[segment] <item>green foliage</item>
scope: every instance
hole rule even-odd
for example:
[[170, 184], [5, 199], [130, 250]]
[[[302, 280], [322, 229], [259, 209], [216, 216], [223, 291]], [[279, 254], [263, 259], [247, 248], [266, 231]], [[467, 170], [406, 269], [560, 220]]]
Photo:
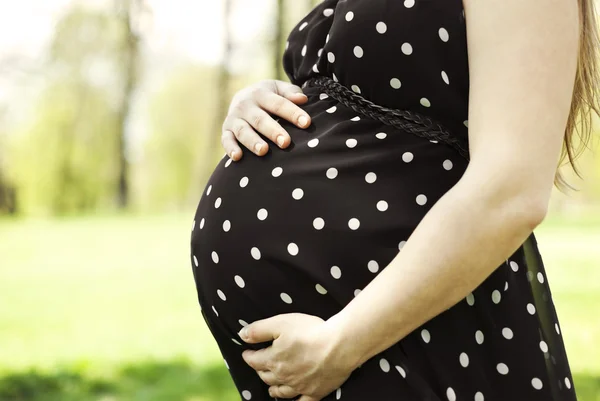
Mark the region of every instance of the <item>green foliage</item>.
[[18, 134], [14, 135], [9, 154], [8, 173], [17, 191], [17, 208], [22, 213], [65, 214], [71, 212], [89, 211], [110, 202], [115, 184], [115, 140], [116, 118], [114, 112], [108, 103], [105, 93], [84, 82], [66, 81], [49, 86], [43, 93], [34, 112], [33, 121]]

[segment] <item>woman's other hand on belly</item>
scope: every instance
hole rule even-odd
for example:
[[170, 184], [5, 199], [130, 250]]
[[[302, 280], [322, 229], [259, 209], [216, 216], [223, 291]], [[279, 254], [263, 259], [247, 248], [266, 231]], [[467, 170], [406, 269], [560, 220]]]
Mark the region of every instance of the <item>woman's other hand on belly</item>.
[[290, 145], [291, 140], [289, 135], [269, 113], [285, 119], [301, 128], [307, 128], [310, 124], [310, 116], [296, 104], [304, 104], [308, 98], [297, 85], [278, 80], [263, 80], [237, 92], [232, 99], [228, 112], [223, 124], [221, 142], [228, 156], [235, 161], [241, 159], [243, 153], [240, 144], [249, 149], [258, 156], [266, 155], [269, 145], [260, 137], [259, 133], [274, 142], [282, 149]]

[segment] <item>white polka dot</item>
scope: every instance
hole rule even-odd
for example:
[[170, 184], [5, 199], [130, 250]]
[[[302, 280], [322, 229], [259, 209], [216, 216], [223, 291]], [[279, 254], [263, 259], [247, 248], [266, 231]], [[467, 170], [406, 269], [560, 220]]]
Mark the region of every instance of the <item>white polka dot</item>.
[[508, 282], [505, 282], [504, 291], [507, 291], [509, 286]]
[[284, 170], [280, 167], [275, 167], [272, 171], [272, 173], [271, 173], [273, 177], [278, 177], [282, 175], [283, 171]]
[[198, 266], [198, 261], [195, 255], [193, 257], [194, 264], [197, 268]]
[[388, 208], [388, 204], [386, 201], [382, 200], [378, 202], [376, 206], [378, 210], [382, 212], [387, 210]]
[[206, 194], [207, 196], [210, 195], [212, 189], [212, 185], [209, 185], [209, 188], [208, 186]]
[[328, 98], [329, 96], [326, 94], [325, 93], [321, 93], [319, 96], [320, 100], [323, 100]]
[[224, 293], [219, 289], [218, 288], [217, 293], [220, 299], [223, 299], [221, 300], [226, 301], [226, 297]]
[[558, 335], [559, 334], [560, 336], [560, 331], [559, 327], [557, 323], [555, 323], [555, 329]]
[[287, 247], [288, 253], [293, 256], [295, 256], [298, 254], [299, 250], [298, 246], [294, 243], [289, 243]]
[[536, 311], [535, 306], [533, 304], [529, 303], [527, 305], [527, 310], [529, 314], [534, 315]]
[[401, 250], [404, 246], [406, 243], [406, 241], [400, 241], [398, 245], [399, 250]]
[[441, 74], [443, 81], [447, 84], [449, 84], [449, 79], [447, 73], [444, 71], [442, 71]]
[[260, 251], [257, 247], [253, 247], [251, 250], [251, 256], [256, 260], [260, 260], [261, 256], [261, 252]]
[[422, 206], [426, 204], [427, 200], [427, 197], [423, 194], [421, 194], [416, 197], [416, 203]]
[[509, 339], [509, 340], [513, 338], [513, 331], [509, 328], [506, 327], [502, 329], [502, 334], [504, 338]]
[[402, 156], [402, 160], [407, 163], [411, 162], [414, 158], [414, 157], [413, 153], [409, 152], [404, 152]]
[[383, 132], [380, 132], [375, 135], [377, 139], [385, 139], [387, 136], [387, 134]]
[[462, 366], [466, 368], [469, 364], [469, 358], [467, 354], [463, 352], [464, 353], [461, 353], [459, 357], [459, 361], [461, 365]]
[[360, 225], [360, 221], [356, 218], [352, 218], [348, 221], [348, 225], [351, 230], [356, 230], [358, 229]]
[[341, 397], [341, 388], [338, 388], [336, 391], [336, 398], [338, 401]]
[[382, 370], [382, 371], [386, 372], [386, 373], [390, 371], [390, 365], [388, 361], [384, 358], [381, 358], [379, 362], [379, 365]]
[[412, 54], [413, 50], [413, 49], [410, 43], [409, 43], [406, 42], [401, 45], [401, 51], [406, 55], [408, 55]]
[[454, 391], [451, 387], [449, 387], [446, 392], [446, 395], [448, 399], [448, 401], [456, 401], [456, 395]]
[[239, 341], [234, 338], [232, 338], [232, 341], [236, 344], [241, 346], [242, 345]]
[[319, 73], [319, 70], [316, 63], [315, 63], [312, 68], [312, 69], [315, 73]]
[[327, 178], [332, 179], [336, 178], [338, 174], [338, 173], [337, 169], [333, 168], [329, 168], [326, 173]]
[[229, 220], [225, 220], [223, 223], [223, 229], [226, 233], [227, 232], [231, 229], [231, 224]]
[[497, 368], [498, 373], [504, 375], [508, 374], [509, 370], [507, 365], [503, 363], [499, 363], [496, 368]]
[[373, 273], [374, 273], [378, 272], [379, 268], [379, 267], [378, 263], [374, 260], [372, 260], [368, 262], [367, 266], [369, 271]]
[[444, 27], [440, 28], [438, 32], [439, 34], [440, 39], [445, 42], [447, 42], [449, 39], [449, 35], [448, 31], [444, 28], [442, 28]]
[[430, 107], [431, 105], [430, 101], [426, 98], [421, 98], [420, 100], [420, 104], [424, 106], [425, 107]]
[[313, 226], [316, 230], [320, 230], [324, 228], [325, 223], [323, 219], [319, 217], [313, 220]]
[[311, 147], [309, 148], [313, 148], [316, 147], [319, 143], [319, 139], [317, 138], [315, 138], [308, 141], [307, 146]]
[[301, 51], [301, 55], [304, 57], [306, 55], [307, 51], [307, 47], [308, 46], [304, 45]]
[[540, 341], [539, 345], [542, 352], [547, 353], [549, 349], [547, 343], [544, 341]]
[[333, 113], [337, 110], [336, 106], [333, 106], [325, 111], [328, 113]]
[[356, 58], [362, 58], [364, 54], [364, 50], [359, 46], [355, 46], [353, 51]]
[[474, 401], [484, 401], [484, 397], [482, 393], [480, 392], [478, 392], [475, 394]]
[[369, 172], [365, 177], [365, 181], [370, 184], [374, 183], [376, 181], [377, 177], [375, 173], [371, 172]]
[[350, 12], [346, 13], [345, 17], [346, 21], [350, 22], [351, 21], [352, 21], [354, 17], [354, 13], [352, 11], [348, 11]]
[[203, 229], [205, 223], [205, 219], [203, 217], [200, 222], [199, 227], [201, 229]]
[[244, 288], [245, 284], [243, 278], [238, 275], [237, 274], [234, 278], [235, 283], [241, 288]]
[[538, 390], [542, 389], [543, 385], [542, 381], [538, 378], [533, 378], [531, 382], [532, 385], [534, 389]]
[[357, 140], [353, 138], [351, 138], [346, 141], [346, 145], [348, 148], [352, 148], [356, 147], [357, 143]]
[[335, 73], [332, 73], [333, 80], [336, 82], [340, 82], [339, 81]]
[[330, 63], [334, 63], [335, 61], [335, 56], [332, 52], [328, 52], [327, 56], [328, 60]]
[[443, 163], [443, 168], [446, 170], [451, 170], [453, 168], [453, 164], [451, 160], [445, 160]]
[[288, 304], [291, 304], [292, 302], [292, 298], [286, 293], [281, 293], [280, 296], [283, 301]]
[[338, 279], [340, 278], [342, 273], [340, 268], [337, 266], [332, 266], [330, 270], [330, 272], [333, 278]]
[[216, 199], [214, 205], [215, 208], [219, 208], [221, 206], [222, 200], [220, 197]]
[[239, 319], [238, 322], [240, 325], [244, 327], [248, 325], [249, 324], [245, 321], [241, 319]]
[[323, 48], [320, 48], [317, 53], [318, 57], [321, 57], [323, 50]]
[[466, 125], [464, 126], [468, 128], [468, 120], [464, 120], [466, 121], [463, 121], [463, 124]]
[[466, 296], [466, 302], [469, 304], [467, 305], [473, 306], [475, 302], [474, 294], [472, 293], [471, 293]]
[[354, 117], [350, 120], [356, 122], [361, 120], [360, 116], [355, 116], [357, 117]]
[[401, 86], [401, 81], [397, 78], [392, 78], [390, 81], [390, 83], [391, 87], [395, 89], [399, 89]]
[[361, 291], [360, 289], [356, 289], [354, 292], [354, 297], [358, 296], [359, 295]]
[[475, 334], [475, 338], [477, 343], [481, 345], [484, 341], [484, 335], [481, 330], [477, 330]]
[[334, 11], [332, 8], [327, 8], [323, 10], [323, 14], [325, 17], [329, 17], [329, 16], [333, 15]]
[[544, 277], [542, 273], [538, 271], [537, 278], [540, 283], [544, 283]]
[[301, 24], [299, 28], [299, 31], [302, 31], [308, 24], [309, 23], [305, 22]]
[[404, 2], [404, 6], [407, 8], [412, 8], [414, 6], [415, 2], [415, 0], [405, 0]]
[[219, 257], [218, 255], [214, 250], [211, 254], [212, 259], [215, 264], [219, 262]]
[[228, 166], [232, 163], [232, 159], [230, 159], [232, 158], [228, 159], [224, 166], [225, 168], [230, 167]]
[[327, 43], [328, 42], [330, 38], [330, 34], [327, 34], [325, 42]]
[[257, 212], [257, 218], [262, 221], [263, 221], [267, 218], [268, 214], [268, 212], [266, 209], [262, 208]]
[[421, 336], [423, 340], [425, 343], [429, 343], [431, 339], [431, 337], [430, 333], [427, 329], [423, 329], [421, 332]]
[[492, 301], [496, 304], [498, 304], [501, 300], [501, 294], [498, 290], [494, 290], [492, 293]]
[[215, 313], [217, 317], [219, 316], [217, 311], [214, 306], [213, 304], [212, 309], [214, 313]]
[[304, 194], [303, 190], [300, 188], [295, 188], [292, 193], [292, 197], [296, 200], [301, 200]]
[[229, 368], [229, 366], [226, 360], [224, 359], [225, 366], [226, 366], [228, 370]]
[[289, 46], [289, 41], [286, 41], [285, 48], [286, 52], [288, 50]]
[[511, 268], [514, 272], [517, 272], [519, 268], [519, 266], [516, 262], [512, 261], [511, 260], [509, 264]]
[[322, 286], [320, 284], [316, 284], [315, 289], [316, 287], [317, 292], [323, 295], [327, 294], [327, 290]]
[[570, 389], [571, 389], [571, 382], [569, 378], [567, 377], [565, 377], [564, 381], [567, 388]]
[[383, 34], [387, 31], [387, 25], [383, 22], [378, 22], [376, 25], [376, 29], [378, 33]]
[[401, 367], [399, 366], [395, 366], [396, 369], [400, 374], [403, 378], [406, 378], [406, 374], [405, 370]]
[[359, 93], [360, 95], [361, 91], [360, 87], [356, 86], [358, 85], [352, 85], [351, 89], [356, 93]]

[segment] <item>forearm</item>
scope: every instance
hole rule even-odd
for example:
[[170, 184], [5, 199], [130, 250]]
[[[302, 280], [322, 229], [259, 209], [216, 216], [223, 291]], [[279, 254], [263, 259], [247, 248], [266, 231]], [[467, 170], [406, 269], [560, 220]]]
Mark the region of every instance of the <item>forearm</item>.
[[536, 203], [520, 192], [508, 194], [512, 189], [489, 185], [489, 177], [476, 173], [469, 175], [468, 170], [461, 180], [434, 205], [422, 220], [393, 261], [340, 312], [328, 320], [335, 338], [337, 355], [341, 355], [357, 366], [399, 341], [422, 324], [459, 302], [482, 282], [523, 243], [542, 218]]

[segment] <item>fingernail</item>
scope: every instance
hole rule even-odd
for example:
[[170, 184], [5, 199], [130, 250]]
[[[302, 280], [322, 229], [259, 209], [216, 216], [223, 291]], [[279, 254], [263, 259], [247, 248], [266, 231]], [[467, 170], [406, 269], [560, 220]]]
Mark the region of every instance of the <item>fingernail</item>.
[[308, 123], [308, 118], [306, 116], [302, 115], [301, 115], [298, 120], [299, 125], [302, 127], [306, 126]]
[[247, 338], [247, 331], [246, 327], [243, 327], [238, 333], [239, 336], [245, 341]]
[[260, 143], [256, 143], [258, 144], [255, 144], [254, 148], [256, 153], [260, 153], [260, 152], [262, 149], [263, 145]]
[[284, 145], [284, 141], [285, 139], [283, 135], [279, 135], [276, 140], [277, 144], [281, 147]]

